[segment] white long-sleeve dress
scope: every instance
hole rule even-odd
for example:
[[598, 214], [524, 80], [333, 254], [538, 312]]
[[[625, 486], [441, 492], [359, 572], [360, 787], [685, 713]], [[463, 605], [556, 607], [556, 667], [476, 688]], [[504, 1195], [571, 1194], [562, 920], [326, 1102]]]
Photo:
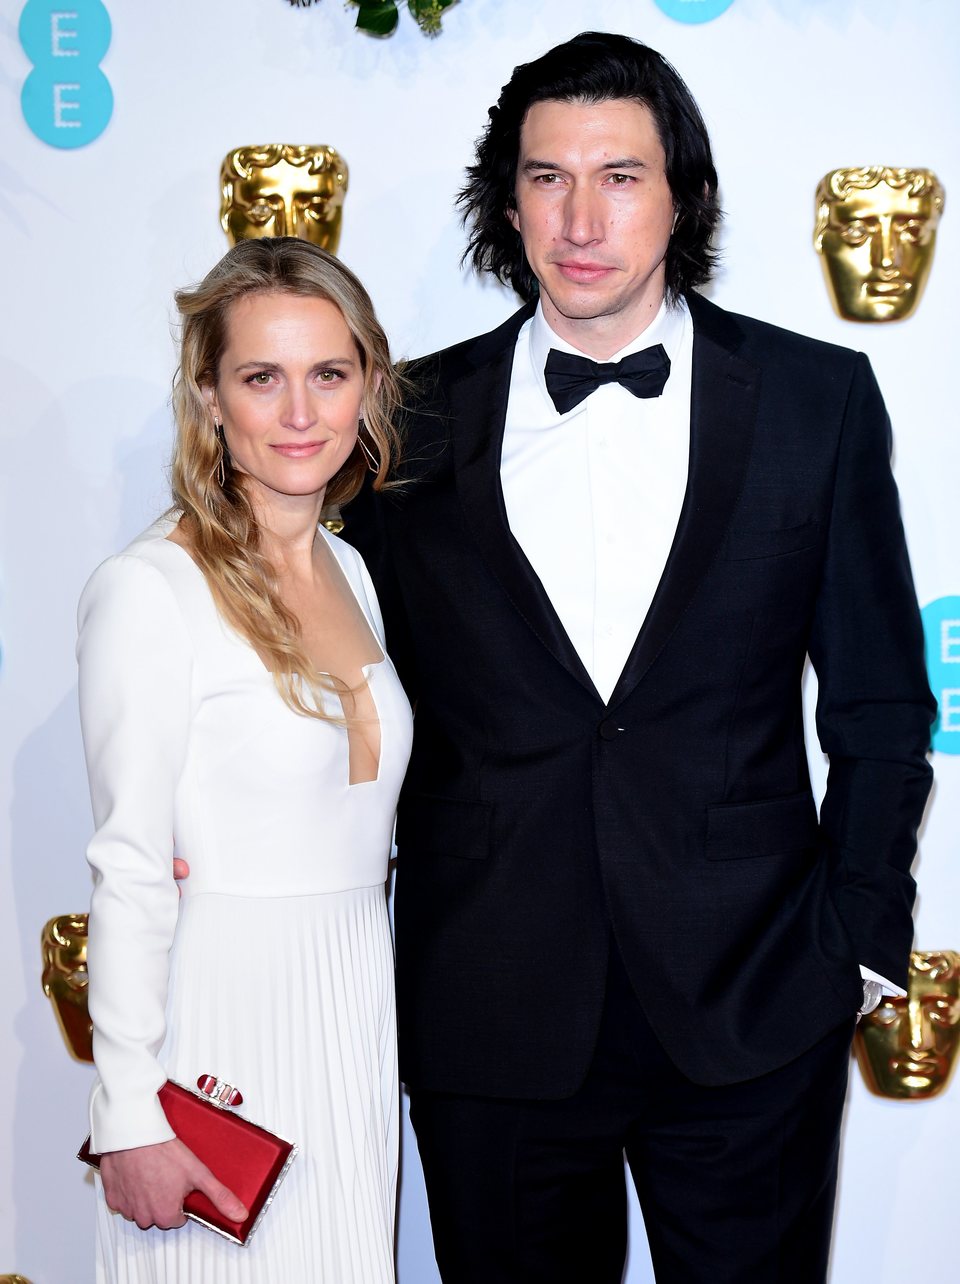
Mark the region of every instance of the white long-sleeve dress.
[[[395, 805], [411, 745], [411, 710], [388, 658], [364, 669], [380, 721], [380, 760], [376, 780], [350, 785], [345, 727], [297, 715], [283, 701], [259, 657], [219, 616], [203, 575], [185, 550], [166, 538], [172, 523], [159, 522], [95, 571], [80, 601], [78, 650], [82, 725], [96, 829], [87, 854], [95, 876], [89, 939], [90, 1002], [98, 1076], [90, 1108], [93, 1150], [102, 1152], [169, 1140], [172, 1134], [155, 1095], [166, 1076], [192, 1086], [201, 1073], [215, 1074], [243, 1092], [242, 1113], [300, 1145], [300, 1152], [249, 1247], [239, 1247], [192, 1223], [174, 1231], [142, 1230], [107, 1210], [98, 1184], [98, 1281], [120, 1284], [378, 1284], [394, 1280], [393, 1249], [399, 1127], [392, 951], [384, 892]], [[382, 649], [382, 624], [369, 576], [354, 549], [322, 532]], [[170, 869], [174, 852], [190, 860], [181, 900]]]

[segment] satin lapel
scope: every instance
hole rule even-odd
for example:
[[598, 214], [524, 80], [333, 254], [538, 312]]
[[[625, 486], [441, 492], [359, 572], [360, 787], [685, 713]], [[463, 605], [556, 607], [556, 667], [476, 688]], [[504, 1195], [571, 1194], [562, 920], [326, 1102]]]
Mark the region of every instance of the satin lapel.
[[733, 318], [697, 295], [688, 300], [694, 325], [690, 455], [687, 486], [674, 541], [652, 604], [609, 703], [611, 708], [621, 702], [641, 680], [670, 637], [716, 555], [742, 487], [753, 436], [760, 382], [760, 368], [736, 355], [743, 335]]
[[509, 529], [500, 478], [501, 453], [508, 394], [517, 334], [533, 308], [524, 309], [503, 327], [478, 341], [472, 362], [447, 388], [453, 427], [455, 471], [462, 510], [481, 554], [515, 608], [554, 658], [595, 696], [596, 690], [543, 588], [542, 583]]

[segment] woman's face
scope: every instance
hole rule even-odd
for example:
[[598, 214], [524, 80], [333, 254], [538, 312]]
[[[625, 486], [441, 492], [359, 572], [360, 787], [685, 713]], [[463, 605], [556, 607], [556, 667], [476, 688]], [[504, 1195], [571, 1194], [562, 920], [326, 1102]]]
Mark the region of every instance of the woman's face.
[[253, 494], [269, 505], [284, 496], [321, 499], [329, 481], [342, 468], [354, 449], [362, 406], [364, 382], [357, 346], [338, 307], [329, 300], [272, 292], [246, 295], [231, 305], [227, 315], [227, 341], [220, 360], [216, 386], [202, 390], [217, 420], [221, 421], [232, 465], [251, 480]]

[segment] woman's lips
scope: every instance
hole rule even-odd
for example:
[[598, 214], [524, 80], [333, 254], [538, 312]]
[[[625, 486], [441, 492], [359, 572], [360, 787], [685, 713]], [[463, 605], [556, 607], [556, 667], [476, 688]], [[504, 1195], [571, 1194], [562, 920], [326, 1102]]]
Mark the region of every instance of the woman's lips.
[[270, 448], [287, 458], [299, 459], [311, 457], [320, 451], [323, 446], [324, 442], [310, 442], [306, 443], [292, 443], [272, 444]]

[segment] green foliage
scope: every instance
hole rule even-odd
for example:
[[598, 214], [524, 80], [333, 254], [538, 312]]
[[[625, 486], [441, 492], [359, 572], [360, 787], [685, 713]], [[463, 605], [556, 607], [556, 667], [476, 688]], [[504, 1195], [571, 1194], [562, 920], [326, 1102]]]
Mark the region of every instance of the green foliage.
[[[396, 29], [399, 19], [398, 5], [403, 0], [349, 0], [359, 10], [356, 25], [359, 30], [380, 37], [390, 36]], [[406, 0], [407, 8], [423, 32], [431, 37], [440, 34], [442, 12], [457, 0]]]

